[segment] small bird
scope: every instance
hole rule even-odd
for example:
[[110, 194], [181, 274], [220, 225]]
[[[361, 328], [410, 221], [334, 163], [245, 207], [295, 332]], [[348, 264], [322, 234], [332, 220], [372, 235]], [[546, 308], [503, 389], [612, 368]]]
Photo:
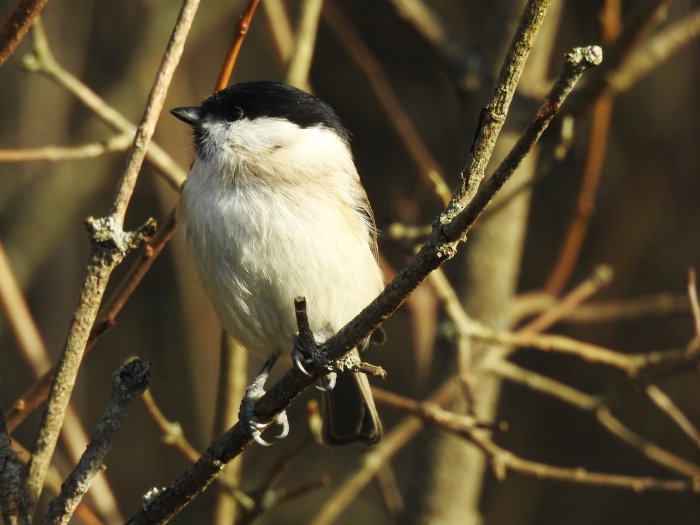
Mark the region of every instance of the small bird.
[[[269, 360], [262, 373], [267, 372], [278, 355], [292, 352], [296, 323], [293, 300], [300, 295], [306, 298], [310, 326], [317, 342], [322, 344], [369, 304], [385, 286], [377, 260], [377, 234], [373, 213], [353, 162], [348, 133], [332, 108], [315, 96], [288, 85], [270, 80], [235, 84], [207, 98], [197, 107], [180, 107], [170, 112], [193, 128], [195, 159], [181, 195], [178, 217], [189, 252], [206, 291], [226, 331], [247, 350]], [[382, 439], [382, 428], [365, 373], [341, 372], [333, 389], [326, 388], [323, 401], [323, 439], [329, 446], [357, 442], [372, 444]], [[264, 444], [259, 433], [262, 426], [251, 421], [251, 436]]]

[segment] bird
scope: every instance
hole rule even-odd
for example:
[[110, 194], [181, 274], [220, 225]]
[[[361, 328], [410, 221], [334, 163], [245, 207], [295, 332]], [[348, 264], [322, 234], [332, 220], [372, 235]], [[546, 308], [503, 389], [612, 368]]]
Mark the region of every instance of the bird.
[[[250, 403], [261, 396], [261, 386], [277, 356], [292, 353], [296, 324], [294, 298], [305, 297], [310, 326], [317, 344], [322, 344], [353, 318], [385, 288], [377, 255], [377, 232], [373, 212], [354, 163], [349, 134], [335, 111], [318, 97], [281, 82], [262, 80], [234, 84], [208, 97], [199, 106], [172, 108], [171, 113], [193, 130], [194, 160], [180, 197], [177, 220], [196, 271], [224, 329], [248, 351], [267, 360], [259, 377], [250, 386], [239, 415], [248, 419], [251, 436], [260, 444], [269, 444], [259, 436], [264, 427], [254, 419]], [[382, 427], [365, 373], [347, 371], [339, 374], [334, 385], [326, 383], [322, 401], [323, 442], [331, 446], [360, 442], [371, 446], [382, 438]], [[286, 416], [278, 422], [286, 426], [279, 437], [287, 434]], [[352, 351], [365, 350], [368, 339]]]

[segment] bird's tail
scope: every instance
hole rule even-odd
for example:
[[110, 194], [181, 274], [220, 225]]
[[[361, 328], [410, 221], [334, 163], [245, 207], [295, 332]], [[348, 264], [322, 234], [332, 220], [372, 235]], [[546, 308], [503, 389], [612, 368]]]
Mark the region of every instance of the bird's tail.
[[323, 418], [323, 435], [324, 443], [331, 446], [335, 446], [359, 442], [369, 445], [377, 443], [382, 438], [382, 426], [374, 402], [367, 377], [364, 373], [346, 372], [338, 375], [336, 384], [333, 390], [326, 391], [323, 396], [322, 408]]

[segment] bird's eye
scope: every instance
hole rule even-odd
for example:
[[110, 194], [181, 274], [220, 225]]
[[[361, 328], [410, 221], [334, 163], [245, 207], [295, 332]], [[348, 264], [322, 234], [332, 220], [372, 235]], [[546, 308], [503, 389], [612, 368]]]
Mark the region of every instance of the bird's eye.
[[244, 117], [244, 113], [241, 107], [237, 106], [230, 106], [220, 113], [222, 114], [223, 120], [230, 122], [235, 122], [239, 120]]

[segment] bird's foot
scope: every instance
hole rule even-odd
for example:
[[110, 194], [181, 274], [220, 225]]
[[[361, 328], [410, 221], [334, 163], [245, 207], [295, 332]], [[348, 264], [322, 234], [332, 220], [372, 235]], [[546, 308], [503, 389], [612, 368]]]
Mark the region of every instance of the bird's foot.
[[307, 371], [305, 365], [313, 364], [321, 368], [325, 368], [331, 370], [322, 379], [323, 385], [317, 385], [316, 388], [322, 391], [331, 391], [335, 386], [337, 378], [337, 373], [331, 369], [329, 361], [316, 345], [315, 348], [309, 349], [304, 346], [298, 337], [295, 337], [292, 353], [292, 360], [297, 369], [306, 376], [310, 377], [313, 375]]
[[286, 412], [283, 411], [270, 421], [266, 422], [261, 422], [255, 414], [254, 410], [256, 402], [265, 394], [264, 386], [271, 370], [278, 357], [277, 355], [268, 360], [247, 389], [239, 409], [239, 419], [243, 424], [251, 437], [255, 442], [263, 446], [268, 446], [273, 444], [264, 440], [261, 436], [262, 433], [270, 424], [275, 423], [281, 426], [283, 430], [274, 438], [283, 439], [289, 434], [289, 424]]

